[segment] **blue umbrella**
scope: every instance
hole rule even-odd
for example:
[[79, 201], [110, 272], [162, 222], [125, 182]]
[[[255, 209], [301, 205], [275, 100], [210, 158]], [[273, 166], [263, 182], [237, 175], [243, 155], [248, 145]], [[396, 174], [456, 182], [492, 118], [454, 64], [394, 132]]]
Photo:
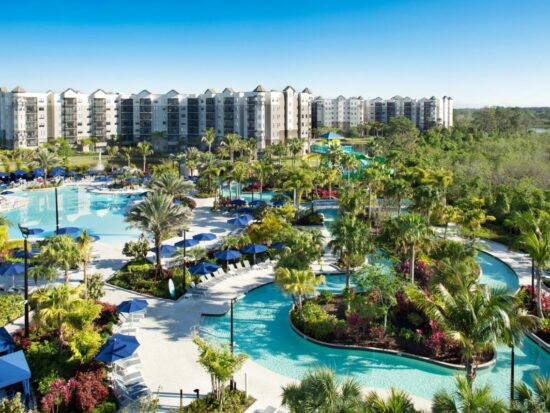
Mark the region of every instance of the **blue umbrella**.
[[[174, 255], [177, 251], [176, 247], [175, 247], [171, 245], [161, 245], [160, 251], [160, 255], [163, 256], [170, 256]], [[155, 247], [150, 250], [150, 251], [156, 254], [157, 252], [157, 248]]]
[[36, 228], [28, 228], [29, 235], [36, 235], [44, 232], [44, 230], [40, 228], [34, 227]]
[[70, 171], [67, 173], [69, 176], [73, 176], [77, 175], [77, 172], [76, 171]]
[[[34, 248], [29, 251], [28, 252], [27, 256], [28, 258], [32, 258], [35, 255], [40, 253], [40, 249], [36, 248]], [[16, 258], [18, 258], [23, 259], [25, 256], [25, 252], [24, 250], [20, 250], [18, 251], [17, 251], [12, 255]]]
[[254, 209], [245, 207], [235, 210], [239, 214], [252, 214], [254, 213]]
[[276, 242], [271, 245], [271, 248], [277, 250], [281, 250], [285, 247], [283, 243], [281, 242]]
[[266, 251], [267, 251], [267, 247], [263, 245], [259, 244], [251, 244], [241, 249], [242, 252], [248, 254], [253, 254], [253, 262], [255, 265], [256, 261], [256, 254], [258, 253], [262, 253]]
[[44, 175], [44, 169], [42, 168], [37, 168], [32, 171], [32, 175], [35, 177], [43, 177]]
[[59, 228], [58, 234], [61, 235], [71, 235], [80, 234], [81, 230], [80, 228], [76, 227], [61, 227], [63, 228]]
[[250, 207], [251, 206], [257, 207], [263, 205], [267, 204], [266, 203], [265, 201], [261, 200], [255, 200], [249, 203]]
[[246, 201], [242, 199], [236, 199], [231, 201], [231, 204], [237, 206], [241, 206], [246, 205]]
[[199, 241], [198, 241], [194, 239], [186, 239], [184, 242], [183, 240], [175, 243], [174, 246], [180, 248], [186, 247], [184, 248], [186, 248], [194, 246], [199, 244]]
[[128, 177], [126, 181], [129, 183], [136, 183], [140, 181], [139, 179], [134, 177], [130, 177], [129, 179]]
[[15, 193], [12, 191], [6, 190], [7, 191], [3, 191], [1, 194], [0, 192], [0, 195], [9, 195]]
[[87, 174], [90, 175], [96, 175], [98, 172], [95, 170], [90, 169], [90, 170], [87, 171]]
[[214, 257], [218, 259], [227, 261], [229, 260], [233, 260], [237, 259], [241, 257], [241, 253], [240, 252], [236, 250], [232, 250], [228, 249], [229, 250], [224, 250], [214, 253]]
[[10, 174], [9, 173], [1, 172], [0, 173], [0, 178], [2, 179], [9, 178], [10, 176]]
[[117, 310], [120, 312], [127, 313], [131, 313], [135, 312], [140, 311], [148, 307], [148, 303], [146, 300], [138, 299], [132, 299], [134, 300], [130, 300], [124, 301], [117, 306]]
[[255, 219], [251, 215], [245, 214], [235, 218], [229, 219], [227, 222], [232, 225], [245, 226], [249, 224], [250, 222], [254, 220]]
[[[53, 177], [64, 176], [66, 172], [64, 167], [56, 167], [57, 168], [53, 168], [49, 175]], [[74, 172], [73, 170], [72, 172]], [[76, 174], [75, 172], [74, 174]]]
[[16, 345], [11, 335], [7, 331], [4, 327], [0, 327], [0, 352], [6, 352], [11, 353], [15, 349]]
[[279, 201], [275, 201], [271, 204], [276, 207], [280, 207], [284, 206], [287, 202], [286, 200], [277, 200]]
[[24, 171], [19, 169], [19, 170], [14, 171], [13, 173], [14, 177], [22, 177], [27, 175], [27, 172]]
[[334, 132], [330, 131], [326, 133], [321, 135], [320, 134], [320, 138], [330, 140], [338, 140], [342, 139], [342, 136]]
[[190, 273], [193, 275], [202, 275], [209, 274], [218, 270], [219, 266], [213, 263], [204, 261], [200, 263], [189, 268]]
[[24, 274], [25, 268], [24, 263], [18, 262], [14, 263], [5, 263], [1, 265], [0, 266], [0, 275], [3, 276], [12, 276], [13, 285], [15, 285], [15, 276], [18, 275]]
[[114, 334], [108, 338], [104, 345], [100, 349], [95, 359], [102, 362], [109, 363], [131, 356], [140, 345], [136, 338], [133, 336], [118, 334]]
[[210, 241], [215, 239], [218, 237], [214, 234], [210, 233], [199, 233], [201, 234], [197, 234], [192, 237], [194, 240], [201, 241]]

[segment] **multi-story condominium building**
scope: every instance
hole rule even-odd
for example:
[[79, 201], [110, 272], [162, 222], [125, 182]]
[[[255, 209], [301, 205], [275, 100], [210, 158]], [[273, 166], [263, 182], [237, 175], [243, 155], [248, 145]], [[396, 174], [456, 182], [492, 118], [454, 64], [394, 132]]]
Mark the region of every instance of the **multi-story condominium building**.
[[350, 129], [364, 123], [364, 99], [361, 97], [352, 97], [347, 99], [343, 96], [339, 96], [335, 99], [325, 99], [321, 97], [316, 98], [313, 102], [313, 109], [316, 127], [331, 127], [344, 130], [346, 133]]
[[20, 87], [17, 87], [10, 92], [5, 88], [0, 88], [0, 143], [3, 147], [14, 148], [33, 148], [38, 146], [47, 142], [48, 136], [48, 93], [33, 93], [27, 92]]
[[89, 115], [89, 136], [98, 139], [99, 142], [103, 142], [114, 137], [118, 134], [118, 95], [114, 93], [109, 93], [99, 89], [89, 95], [88, 101]]
[[304, 141], [311, 137], [312, 113], [312, 107], [313, 97], [310, 90], [306, 88], [301, 92], [297, 92], [293, 87], [287, 86], [283, 91], [285, 102], [285, 122], [284, 126], [285, 134], [285, 139], [295, 138], [297, 137], [303, 139]]

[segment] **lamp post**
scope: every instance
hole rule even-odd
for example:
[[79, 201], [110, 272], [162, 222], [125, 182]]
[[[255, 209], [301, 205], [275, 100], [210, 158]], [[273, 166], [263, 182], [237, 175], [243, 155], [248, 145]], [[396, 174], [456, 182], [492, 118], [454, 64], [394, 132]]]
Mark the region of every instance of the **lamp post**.
[[513, 344], [510, 345], [511, 349], [511, 372], [510, 393], [510, 403], [512, 404], [514, 400], [514, 394], [515, 364], [515, 348]]
[[19, 228], [22, 235], [24, 239], [24, 333], [27, 338], [29, 334], [29, 313], [28, 290], [28, 260], [29, 256], [28, 243], [28, 239], [29, 235], [34, 235], [43, 232], [43, 230], [38, 228], [31, 228], [25, 227], [19, 224]]
[[183, 261], [182, 268], [183, 288], [183, 292], [185, 295], [186, 289], [186, 236], [187, 228], [186, 228], [182, 230], [183, 242]]
[[[230, 343], [231, 353], [233, 356], [234, 352], [235, 343], [234, 340], [234, 303], [244, 296], [245, 295], [241, 295], [236, 297], [231, 298], [230, 303]], [[233, 377], [231, 377], [230, 384], [230, 389], [232, 390], [236, 390], [236, 384]]]
[[59, 235], [59, 218], [58, 199], [58, 189], [56, 185], [55, 190], [55, 202], [56, 220], [56, 235]]

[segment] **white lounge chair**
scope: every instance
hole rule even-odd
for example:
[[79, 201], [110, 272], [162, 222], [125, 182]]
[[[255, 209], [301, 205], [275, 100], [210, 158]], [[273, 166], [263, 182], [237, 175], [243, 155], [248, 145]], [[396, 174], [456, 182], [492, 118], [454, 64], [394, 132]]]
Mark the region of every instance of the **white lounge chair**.
[[250, 262], [248, 260], [244, 260], [243, 263], [243, 267], [246, 269], [250, 269], [251, 267]]

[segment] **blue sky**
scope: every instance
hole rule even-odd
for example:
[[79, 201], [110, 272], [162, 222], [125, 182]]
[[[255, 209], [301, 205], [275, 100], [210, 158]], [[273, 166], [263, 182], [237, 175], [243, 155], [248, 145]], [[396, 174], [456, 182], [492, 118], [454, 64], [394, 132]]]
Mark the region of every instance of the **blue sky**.
[[139, 92], [143, 87], [158, 93], [173, 89], [187, 93], [199, 93], [210, 87], [221, 89], [227, 86], [248, 91], [260, 83], [267, 88], [282, 88], [289, 84], [298, 88], [309, 87], [315, 94], [330, 97], [340, 94], [389, 97], [397, 94], [415, 97], [451, 95], [458, 106], [503, 105], [550, 105], [550, 0], [356, 0], [284, 0], [186, 1], [96, 0], [90, 1], [4, 1], [0, 7], [0, 86], [20, 85], [31, 91], [62, 90], [68, 87], [90, 92], [98, 88], [124, 92]]

